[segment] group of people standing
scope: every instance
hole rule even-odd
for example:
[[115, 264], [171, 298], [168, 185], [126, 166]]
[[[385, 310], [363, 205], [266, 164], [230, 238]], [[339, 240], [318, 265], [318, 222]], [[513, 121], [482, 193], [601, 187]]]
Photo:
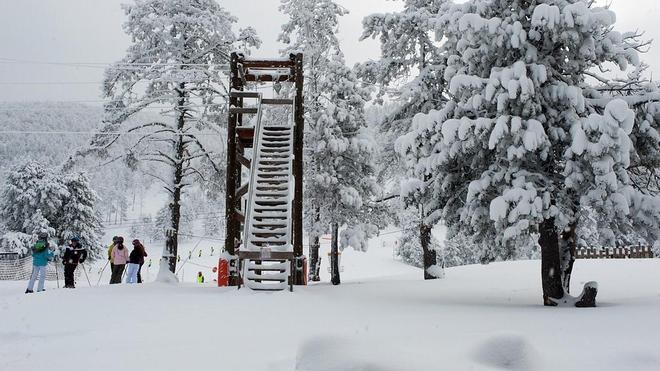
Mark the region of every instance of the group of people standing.
[[[45, 291], [44, 287], [46, 275], [46, 269], [49, 261], [56, 259], [55, 250], [50, 244], [48, 240], [49, 236], [47, 233], [39, 233], [37, 242], [32, 246], [33, 268], [28, 285], [25, 293], [34, 293], [34, 284], [38, 281], [37, 292]], [[74, 274], [78, 264], [82, 264], [87, 258], [88, 254], [86, 249], [82, 247], [81, 242], [79, 237], [72, 237], [64, 249], [62, 256], [62, 262], [64, 266], [64, 272], [65, 288], [75, 288], [75, 283]]]
[[[123, 274], [126, 268], [126, 283], [142, 283], [141, 270], [147, 256], [146, 249], [138, 239], [132, 240], [133, 250], [129, 253], [124, 244], [123, 237], [115, 236], [112, 243], [108, 248], [108, 257], [112, 272], [110, 284], [121, 283]], [[48, 241], [49, 237], [48, 233], [40, 233], [37, 242], [32, 246], [33, 268], [25, 294], [33, 293], [35, 284], [38, 280], [37, 292], [45, 291], [44, 287], [48, 262], [56, 259], [55, 250]], [[65, 288], [75, 288], [75, 281], [74, 274], [79, 264], [83, 264], [88, 256], [88, 252], [82, 245], [79, 237], [73, 237], [65, 247], [62, 256], [62, 262], [64, 266], [64, 274]]]
[[121, 283], [124, 270], [126, 270], [126, 283], [142, 283], [141, 270], [147, 256], [146, 249], [138, 239], [132, 240], [133, 249], [129, 254], [128, 248], [124, 246], [124, 238], [120, 236], [114, 236], [112, 243], [108, 248], [108, 257], [111, 269], [111, 275], [110, 284], [117, 284]]

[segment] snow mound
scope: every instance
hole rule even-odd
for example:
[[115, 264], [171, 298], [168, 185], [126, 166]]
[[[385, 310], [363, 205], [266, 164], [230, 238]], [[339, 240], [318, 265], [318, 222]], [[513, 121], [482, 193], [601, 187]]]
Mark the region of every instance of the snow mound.
[[403, 359], [400, 351], [385, 349], [379, 344], [379, 346], [351, 339], [326, 336], [312, 338], [304, 342], [297, 351], [295, 371], [399, 371], [422, 370], [416, 367]]
[[426, 272], [434, 277], [438, 278], [440, 279], [445, 278], [445, 271], [443, 267], [439, 265], [436, 265], [438, 264], [430, 266], [427, 270], [426, 268]]
[[514, 334], [507, 334], [495, 336], [483, 342], [475, 351], [473, 355], [474, 360], [486, 366], [492, 367], [505, 370], [538, 370], [539, 361], [539, 357], [537, 352], [529, 342], [522, 336]]
[[156, 280], [156, 282], [172, 284], [178, 283], [179, 281], [176, 275], [169, 270], [168, 262], [166, 258], [162, 258], [160, 261], [160, 265], [158, 274]]

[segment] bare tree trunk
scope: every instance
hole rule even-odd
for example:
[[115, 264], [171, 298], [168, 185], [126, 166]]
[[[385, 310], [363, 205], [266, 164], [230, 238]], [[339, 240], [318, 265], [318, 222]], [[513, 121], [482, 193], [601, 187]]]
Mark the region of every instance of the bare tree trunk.
[[428, 272], [433, 266], [437, 264], [437, 255], [435, 250], [431, 248], [431, 241], [432, 235], [431, 233], [432, 227], [428, 225], [424, 222], [425, 215], [424, 210], [422, 206], [419, 207], [420, 215], [420, 244], [422, 248], [423, 252], [424, 278], [426, 280], [438, 279], [433, 275]]
[[330, 267], [331, 265], [331, 283], [334, 285], [338, 285], [342, 282], [340, 280], [339, 263], [338, 237], [338, 230], [339, 228], [338, 223], [332, 223], [331, 240]]
[[427, 280], [437, 279], [438, 278], [429, 273], [430, 268], [437, 264], [437, 255], [435, 250], [431, 248], [431, 226], [424, 224], [426, 223], [420, 222], [420, 241], [423, 251], [424, 275], [424, 279]]
[[562, 232], [560, 243], [560, 252], [562, 276], [562, 282], [565, 293], [570, 294], [570, 281], [574, 264], [576, 258], [577, 240], [576, 232], [577, 228], [577, 222], [574, 222], [569, 225], [568, 229]]
[[[319, 254], [320, 246], [320, 239], [318, 234], [314, 233], [310, 235], [310, 242], [309, 253], [310, 257], [309, 270], [309, 281], [313, 281], [316, 282], [320, 281], [320, 258]], [[314, 211], [314, 220], [318, 223], [320, 220], [320, 215], [319, 208], [315, 206]]]
[[[172, 200], [169, 206], [170, 210], [171, 222], [170, 226], [172, 231], [171, 242], [169, 246], [169, 265], [170, 269], [174, 274], [176, 271], [176, 267], [178, 251], [178, 242], [181, 214], [181, 199], [183, 186], [183, 174], [185, 147], [183, 135], [178, 135], [176, 139], [174, 158], [176, 161], [173, 168], [174, 172], [174, 182], [172, 190]], [[185, 84], [182, 82], [177, 90], [178, 98], [176, 110], [178, 114], [177, 121], [177, 134], [183, 133], [185, 126], [185, 109], [184, 107], [186, 103]]]
[[544, 220], [540, 227], [540, 234], [538, 242], [541, 247], [541, 273], [543, 292], [543, 301], [545, 306], [555, 306], [558, 304], [553, 300], [561, 300], [564, 296], [564, 292], [562, 280], [559, 241], [559, 235], [555, 226], [554, 218]]

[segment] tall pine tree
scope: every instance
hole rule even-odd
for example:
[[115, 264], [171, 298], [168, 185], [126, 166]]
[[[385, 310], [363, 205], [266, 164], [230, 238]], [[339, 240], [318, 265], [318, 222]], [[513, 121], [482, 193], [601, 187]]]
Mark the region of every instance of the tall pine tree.
[[[427, 113], [433, 108], [446, 100], [443, 90], [446, 85], [444, 78], [444, 70], [446, 58], [435, 39], [436, 18], [441, 9], [447, 4], [448, 0], [406, 0], [402, 11], [394, 13], [370, 15], [363, 20], [364, 31], [361, 39], [374, 38], [379, 39], [381, 46], [381, 56], [379, 60], [367, 62], [359, 66], [359, 75], [367, 81], [381, 86], [379, 96], [389, 95], [393, 98], [397, 108], [385, 118], [384, 122], [379, 126], [382, 146], [379, 162], [379, 181], [399, 183], [405, 176], [405, 166], [394, 150], [394, 141], [401, 135], [409, 132], [413, 117], [420, 113]], [[427, 208], [411, 199], [407, 199], [413, 203], [408, 207], [417, 209], [419, 225], [412, 229], [408, 222], [399, 225], [405, 232], [400, 239], [400, 246], [409, 249], [415, 247], [421, 248], [425, 279], [437, 278], [430, 271], [437, 271], [437, 254], [431, 233], [432, 223], [428, 218]], [[400, 215], [399, 221], [409, 215], [409, 210], [403, 209], [398, 204], [394, 204], [395, 212]], [[418, 241], [409, 241], [413, 237]]]
[[444, 76], [448, 84], [444, 93], [451, 99], [437, 110], [415, 117], [411, 133], [399, 139], [396, 147], [406, 157], [413, 178], [404, 189], [407, 194], [423, 199], [434, 219], [444, 219], [450, 229], [472, 236], [482, 246], [481, 255], [484, 260], [506, 259], [514, 255], [518, 245], [527, 241], [530, 233], [540, 233], [543, 297], [545, 305], [574, 303], [579, 306], [595, 305], [595, 287], [590, 285], [585, 290], [586, 296], [573, 300], [568, 295], [575, 250], [578, 213], [582, 206], [591, 206], [607, 220], [614, 235], [644, 214], [649, 216], [642, 227], [654, 226], [655, 235], [658, 230], [657, 210], [658, 199], [635, 190], [626, 171], [634, 145], [629, 138], [635, 124], [635, 114], [623, 100], [610, 100], [595, 106], [589, 98], [592, 76], [606, 80], [593, 72], [610, 61], [622, 69], [638, 62], [637, 50], [643, 45], [634, 34], [622, 34], [613, 30], [616, 15], [608, 9], [596, 7], [592, 1], [574, 0], [530, 1], [495, 1], [474, 0], [442, 10], [437, 23], [447, 61]]
[[310, 271], [312, 280], [318, 280], [319, 244], [319, 235], [330, 230], [333, 236], [333, 250], [331, 254], [333, 283], [339, 284], [338, 253], [339, 239], [338, 230], [345, 222], [351, 226], [358, 222], [356, 217], [373, 191], [371, 158], [372, 140], [366, 130], [366, 122], [364, 116], [364, 105], [369, 97], [368, 91], [360, 85], [354, 73], [346, 67], [337, 36], [339, 17], [347, 14], [347, 10], [331, 0], [282, 0], [280, 10], [290, 18], [284, 26], [278, 39], [288, 45], [282, 52], [285, 56], [294, 51], [301, 51], [304, 55], [305, 89], [305, 147], [310, 149], [305, 155], [305, 184], [306, 224], [310, 241]]

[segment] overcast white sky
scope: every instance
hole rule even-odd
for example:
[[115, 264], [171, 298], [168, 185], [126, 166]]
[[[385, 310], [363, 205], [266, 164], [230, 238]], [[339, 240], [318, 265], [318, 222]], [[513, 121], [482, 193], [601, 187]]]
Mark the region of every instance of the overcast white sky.
[[[47, 62], [100, 63], [110, 63], [121, 58], [129, 42], [121, 27], [125, 17], [119, 5], [130, 0], [0, 0], [0, 57], [40, 63], [7, 63], [0, 60], [0, 101], [48, 100], [65, 101], [96, 101], [100, 99], [99, 84], [102, 77], [103, 68], [73, 68], [69, 66], [43, 64]], [[392, 11], [401, 7], [401, 1], [385, 0], [337, 0], [351, 12], [342, 20], [339, 36], [349, 64], [379, 56], [378, 44], [372, 41], [359, 42], [362, 18], [371, 13]], [[239, 26], [255, 26], [264, 43], [257, 56], [277, 56], [281, 45], [276, 42], [277, 35], [285, 18], [277, 11], [279, 0], [218, 0], [222, 5], [239, 19]], [[648, 39], [660, 40], [660, 0], [613, 0], [613, 9], [618, 16], [617, 30], [644, 30]], [[660, 75], [660, 45], [642, 58]]]

